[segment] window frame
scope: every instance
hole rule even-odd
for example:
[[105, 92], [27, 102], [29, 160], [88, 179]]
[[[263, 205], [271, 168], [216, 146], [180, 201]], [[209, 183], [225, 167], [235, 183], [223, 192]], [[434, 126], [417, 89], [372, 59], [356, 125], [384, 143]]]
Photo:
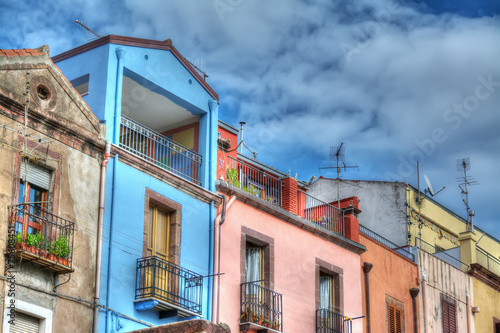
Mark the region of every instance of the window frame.
[[[391, 333], [390, 329], [391, 325], [390, 320], [390, 308], [394, 309], [394, 315], [393, 320], [394, 318], [395, 333], [405, 333], [404, 316], [404, 303], [388, 295], [385, 295], [386, 311], [386, 332]], [[400, 318], [399, 323], [400, 327], [400, 331], [397, 331], [397, 312], [401, 313], [400, 314]]]
[[241, 240], [240, 263], [240, 283], [246, 283], [246, 252], [247, 244], [251, 244], [255, 246], [263, 248], [263, 262], [261, 267], [263, 267], [263, 273], [260, 274], [263, 276], [263, 287], [273, 290], [274, 288], [274, 238], [270, 237], [259, 232], [244, 226], [241, 226]]
[[332, 276], [333, 280], [333, 284], [334, 290], [333, 289], [334, 300], [333, 309], [329, 310], [335, 312], [342, 314], [344, 313], [344, 304], [343, 281], [343, 270], [341, 267], [337, 266], [319, 258], [315, 258], [315, 289], [316, 293], [315, 297], [316, 301], [316, 309], [319, 310], [321, 305], [320, 300], [320, 279], [321, 275], [328, 275]]
[[143, 257], [147, 257], [148, 245], [148, 237], [150, 226], [150, 207], [155, 206], [165, 212], [169, 213], [170, 220], [169, 223], [169, 238], [168, 261], [180, 266], [181, 233], [182, 211], [182, 205], [172, 200], [167, 198], [148, 188], [145, 189], [144, 211], [143, 247]]

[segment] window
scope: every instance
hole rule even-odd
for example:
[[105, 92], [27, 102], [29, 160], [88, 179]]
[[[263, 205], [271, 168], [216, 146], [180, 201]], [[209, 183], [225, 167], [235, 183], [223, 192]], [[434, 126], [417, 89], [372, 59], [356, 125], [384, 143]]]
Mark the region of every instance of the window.
[[25, 212], [30, 212], [23, 215], [24, 214], [19, 214], [16, 222], [16, 233], [22, 233], [23, 235], [34, 234], [42, 234], [42, 212], [48, 208], [50, 181], [50, 171], [23, 159], [21, 165], [19, 186], [18, 203], [29, 203], [30, 206], [24, 206]]
[[443, 324], [443, 333], [457, 333], [456, 316], [456, 301], [451, 298], [447, 296], [442, 294], [441, 297], [442, 312]]
[[316, 321], [316, 326], [317, 332], [341, 332], [343, 328], [343, 292], [342, 290], [343, 272], [342, 268], [338, 267], [320, 259], [316, 258], [316, 312], [317, 316]]
[[404, 303], [388, 295], [385, 296], [386, 304], [386, 311], [387, 333], [404, 333]]
[[15, 324], [10, 326], [9, 333], [39, 333], [40, 329], [40, 319], [38, 318], [27, 315], [21, 312], [16, 312]]
[[70, 82], [78, 93], [82, 96], [89, 94], [89, 74], [87, 74], [82, 76], [71, 81]]
[[163, 210], [156, 206], [153, 205], [149, 207], [149, 228], [147, 246], [147, 256], [157, 256], [167, 261], [169, 257], [170, 226], [170, 217], [169, 213]]
[[[8, 320], [4, 320], [2, 332], [7, 332], [11, 333], [16, 332], [20, 332], [25, 333], [30, 332], [43, 333], [52, 332], [52, 321], [53, 311], [18, 299], [15, 300], [16, 310], [15, 325], [10, 325]], [[9, 308], [5, 305], [10, 304], [11, 298], [5, 296], [4, 311], [4, 318], [10, 318], [8, 316]]]
[[264, 260], [263, 255], [263, 251], [262, 247], [256, 246], [250, 243], [247, 243], [246, 254], [246, 266], [245, 270], [246, 282], [261, 282], [263, 279], [263, 264]]
[[400, 309], [390, 304], [387, 304], [388, 330], [389, 333], [402, 333], [402, 313]]

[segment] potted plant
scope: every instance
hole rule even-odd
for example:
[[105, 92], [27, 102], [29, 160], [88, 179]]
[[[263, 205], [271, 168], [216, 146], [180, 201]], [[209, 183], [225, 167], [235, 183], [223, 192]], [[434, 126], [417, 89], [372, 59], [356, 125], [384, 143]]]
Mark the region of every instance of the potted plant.
[[279, 322], [275, 322], [272, 324], [272, 328], [279, 331], [280, 329], [280, 324]]
[[44, 236], [37, 234], [29, 234], [25, 236], [24, 242], [26, 245], [23, 249], [37, 255], [39, 254], [39, 250], [41, 243], [42, 237]]
[[63, 236], [58, 239], [50, 244], [49, 249], [50, 247], [49, 258], [49, 259], [67, 266], [68, 264], [68, 257], [71, 252], [71, 248], [69, 245], [69, 239]]

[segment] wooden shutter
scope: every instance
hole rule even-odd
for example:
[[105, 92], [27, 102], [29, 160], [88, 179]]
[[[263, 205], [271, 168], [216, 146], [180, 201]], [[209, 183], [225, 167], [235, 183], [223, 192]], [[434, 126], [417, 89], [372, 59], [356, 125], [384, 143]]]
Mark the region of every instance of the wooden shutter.
[[9, 333], [38, 333], [40, 330], [40, 319], [35, 317], [30, 316], [16, 311], [15, 324], [10, 326]]
[[394, 306], [390, 304], [387, 304], [388, 318], [388, 332], [391, 333], [402, 333], [403, 331], [402, 318], [402, 311]]
[[447, 301], [443, 299], [442, 301], [442, 305], [443, 327], [443, 333], [456, 333], [457, 331], [456, 320], [456, 308], [455, 304]]

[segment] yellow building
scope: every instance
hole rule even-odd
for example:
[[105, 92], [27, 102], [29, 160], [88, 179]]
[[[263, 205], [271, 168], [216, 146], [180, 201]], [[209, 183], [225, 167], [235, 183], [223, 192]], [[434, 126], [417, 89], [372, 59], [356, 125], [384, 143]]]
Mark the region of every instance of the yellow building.
[[500, 333], [500, 241], [475, 226], [472, 231], [468, 226], [467, 221], [420, 191], [420, 200], [418, 190], [408, 184], [407, 189], [407, 215], [409, 244], [420, 248], [425, 251], [433, 254], [468, 273], [473, 279], [473, 304], [469, 305], [468, 315], [477, 333], [489, 332]]

